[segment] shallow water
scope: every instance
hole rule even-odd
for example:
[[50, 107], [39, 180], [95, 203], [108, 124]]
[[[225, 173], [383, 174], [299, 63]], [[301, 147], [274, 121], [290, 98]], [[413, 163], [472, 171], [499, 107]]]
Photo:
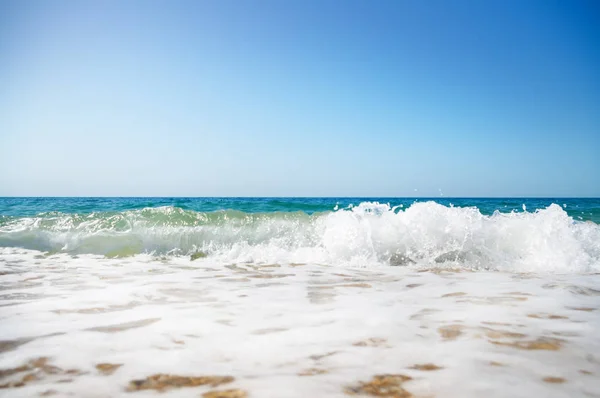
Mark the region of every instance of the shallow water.
[[[229, 390], [232, 397], [301, 397], [314, 396], [343, 397], [351, 395], [406, 397], [551, 397], [600, 396], [600, 274], [511, 273], [380, 266], [368, 268], [340, 267], [312, 264], [225, 264], [206, 257], [192, 262], [188, 256], [157, 257], [145, 255], [113, 259], [91, 255], [48, 254], [13, 247], [0, 250], [0, 314], [1, 318], [0, 373], [1, 395], [31, 397], [41, 394], [79, 397], [154, 396], [159, 388], [165, 396], [198, 397], [213, 391]], [[158, 381], [146, 378], [158, 374], [187, 377], [178, 379], [164, 377]], [[188, 378], [219, 375], [220, 379], [192, 379]]]
[[[199, 254], [221, 262], [286, 263], [295, 262], [364, 267], [387, 265], [415, 266], [425, 268], [432, 266], [522, 272], [585, 272], [600, 271], [600, 226], [592, 221], [573, 218], [584, 208], [589, 217], [593, 217], [600, 204], [597, 199], [573, 199], [561, 205], [543, 200], [527, 199], [519, 211], [506, 207], [507, 200], [491, 199], [461, 200], [462, 207], [438, 200], [413, 201], [404, 206], [401, 200], [386, 202], [359, 202], [342, 207], [328, 200], [329, 211], [310, 212], [325, 205], [322, 199], [290, 199], [286, 202], [264, 199], [232, 199], [221, 204], [238, 209], [216, 208], [212, 199], [198, 199], [191, 202], [195, 207], [214, 209], [210, 211], [191, 210], [176, 199], [76, 199], [30, 198], [17, 202], [4, 198], [0, 203], [0, 247], [17, 247], [53, 253], [86, 254], [100, 254], [109, 257], [124, 257], [144, 253], [169, 256]], [[261, 211], [267, 208], [280, 210]], [[39, 213], [29, 214], [34, 209]]]

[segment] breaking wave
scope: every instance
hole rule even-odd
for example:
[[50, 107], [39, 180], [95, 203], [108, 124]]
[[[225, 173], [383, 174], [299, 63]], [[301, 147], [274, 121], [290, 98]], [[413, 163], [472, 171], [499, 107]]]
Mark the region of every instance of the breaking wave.
[[56, 212], [42, 213], [34, 217], [0, 217], [0, 246], [77, 254], [97, 254], [115, 257], [149, 253], [157, 255], [191, 255], [226, 262], [285, 263], [315, 263], [333, 265], [371, 266], [386, 265], [417, 267], [454, 267], [522, 272], [590, 272], [600, 270], [600, 226], [596, 223], [575, 221], [559, 206], [554, 204], [534, 212], [515, 212], [484, 215], [475, 207], [451, 207], [432, 202], [417, 202], [406, 208], [364, 201], [359, 206], [308, 215], [303, 212], [246, 213], [239, 211], [196, 212], [175, 207], [163, 207], [117, 212], [100, 212], [88, 214], [71, 214]]

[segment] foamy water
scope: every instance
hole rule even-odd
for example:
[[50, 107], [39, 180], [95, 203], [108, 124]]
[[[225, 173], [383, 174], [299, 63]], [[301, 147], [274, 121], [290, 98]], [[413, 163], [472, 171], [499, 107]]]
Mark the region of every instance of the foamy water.
[[152, 375], [205, 376], [228, 376], [223, 385], [168, 388], [160, 395], [196, 397], [211, 391], [232, 390], [251, 397], [286, 397], [371, 395], [385, 391], [369, 384], [380, 374], [403, 375], [395, 389], [397, 395], [377, 396], [454, 397], [567, 397], [600, 395], [600, 302], [600, 274], [533, 274], [490, 272], [447, 272], [440, 269], [421, 272], [405, 267], [349, 268], [312, 264], [227, 264], [208, 259], [191, 260], [187, 257], [156, 258], [145, 254], [116, 260], [87, 254], [75, 257], [65, 254], [44, 255], [36, 251], [8, 248], [0, 250], [2, 338], [0, 361], [5, 389], [0, 390], [1, 395], [30, 397], [42, 394], [84, 397], [155, 396], [155, 390], [134, 388]]
[[326, 212], [242, 212], [237, 210], [201, 212], [170, 206], [127, 210], [78, 213], [59, 211], [3, 217], [0, 226], [0, 395], [13, 397], [52, 396], [62, 397], [169, 396], [216, 398], [385, 396], [390, 397], [600, 397], [600, 226], [574, 218], [558, 203], [532, 210], [482, 213], [478, 207], [456, 207], [427, 201], [402, 206], [365, 202]]
[[197, 212], [174, 207], [147, 208], [120, 212], [96, 212], [86, 214], [50, 212], [31, 217], [13, 217], [0, 222], [0, 246], [13, 246], [45, 251], [78, 254], [99, 254], [116, 257], [147, 253], [170, 255], [190, 254], [199, 251], [220, 262], [290, 263], [295, 262], [367, 267], [386, 265], [397, 265], [429, 268], [433, 265], [440, 267], [528, 272], [583, 272], [600, 271], [600, 225], [575, 220], [557, 203], [531, 212], [497, 212], [484, 216], [477, 207], [461, 207], [445, 206], [431, 201], [412, 204], [407, 208], [374, 202], [365, 202], [353, 207], [309, 215], [303, 212], [246, 213], [238, 211]]

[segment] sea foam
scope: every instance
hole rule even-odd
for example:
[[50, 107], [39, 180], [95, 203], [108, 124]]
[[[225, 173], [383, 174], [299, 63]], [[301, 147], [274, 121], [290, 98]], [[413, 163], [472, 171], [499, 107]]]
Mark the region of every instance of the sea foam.
[[600, 225], [573, 220], [561, 206], [554, 204], [534, 212], [515, 212], [484, 215], [475, 207], [460, 207], [446, 206], [431, 202], [417, 202], [406, 208], [373, 202], [363, 202], [357, 206], [309, 215], [303, 212], [246, 213], [238, 211], [197, 212], [170, 206], [118, 212], [100, 212], [87, 214], [43, 213], [33, 217], [5, 217], [0, 223], [0, 246], [76, 254], [95, 254], [118, 257], [147, 253], [159, 256], [170, 255], [188, 255], [201, 251], [212, 261], [227, 263], [304, 263], [367, 267], [393, 265], [420, 268], [456, 268], [496, 270], [515, 272], [591, 272], [600, 270]]

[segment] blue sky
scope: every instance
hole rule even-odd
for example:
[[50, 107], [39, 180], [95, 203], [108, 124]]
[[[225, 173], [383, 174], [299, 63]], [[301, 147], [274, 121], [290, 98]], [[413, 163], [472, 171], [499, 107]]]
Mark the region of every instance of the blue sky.
[[0, 1], [0, 195], [181, 196], [438, 196], [440, 192], [447, 196], [600, 196], [600, 5], [594, 1], [463, 0], [449, 1], [290, 1]]

